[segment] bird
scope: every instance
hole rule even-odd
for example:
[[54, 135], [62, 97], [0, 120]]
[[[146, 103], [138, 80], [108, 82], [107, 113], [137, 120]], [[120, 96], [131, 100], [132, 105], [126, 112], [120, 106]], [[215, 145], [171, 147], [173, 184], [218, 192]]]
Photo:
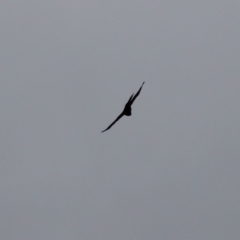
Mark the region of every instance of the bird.
[[108, 130], [119, 120], [125, 115], [126, 116], [131, 116], [132, 112], [131, 111], [131, 106], [140, 93], [145, 82], [143, 82], [137, 93], [134, 96], [134, 93], [131, 95], [127, 103], [126, 103], [124, 108], [121, 114], [109, 125], [106, 129], [102, 131], [102, 133]]

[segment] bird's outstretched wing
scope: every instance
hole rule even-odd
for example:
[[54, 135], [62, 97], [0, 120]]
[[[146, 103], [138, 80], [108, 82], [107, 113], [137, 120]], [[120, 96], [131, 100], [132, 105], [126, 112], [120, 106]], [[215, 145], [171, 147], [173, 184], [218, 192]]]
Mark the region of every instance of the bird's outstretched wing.
[[131, 105], [129, 106], [131, 106], [140, 93], [143, 86], [145, 82], [143, 82], [140, 88], [137, 93], [133, 96], [134, 95], [131, 96], [128, 103], [126, 103]]
[[131, 107], [131, 101], [134, 95], [134, 92], [130, 97], [128, 101], [125, 105], [130, 105]]
[[102, 133], [106, 131], [112, 127], [120, 118], [124, 116], [123, 111], [115, 120], [114, 122], [109, 125], [106, 129], [102, 131]]

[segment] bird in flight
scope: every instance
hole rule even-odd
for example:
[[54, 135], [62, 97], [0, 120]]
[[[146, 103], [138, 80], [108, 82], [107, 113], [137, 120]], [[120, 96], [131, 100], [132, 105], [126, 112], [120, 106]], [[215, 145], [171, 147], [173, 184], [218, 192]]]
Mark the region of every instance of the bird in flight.
[[143, 82], [140, 88], [136, 94], [134, 96], [134, 93], [131, 95], [127, 103], [126, 103], [124, 108], [121, 114], [117, 117], [113, 123], [111, 123], [105, 130], [101, 131], [104, 132], [110, 129], [119, 119], [125, 115], [127, 116], [131, 116], [131, 106], [140, 93], [143, 86], [145, 82]]

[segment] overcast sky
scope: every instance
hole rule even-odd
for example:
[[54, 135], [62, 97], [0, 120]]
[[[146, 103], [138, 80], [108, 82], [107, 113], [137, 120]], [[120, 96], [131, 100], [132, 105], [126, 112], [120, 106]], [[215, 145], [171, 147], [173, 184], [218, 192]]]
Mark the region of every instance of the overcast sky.
[[[160, 0], [89, 0], [43, 0], [39, 1], [25, 0], [1, 0], [0, 15], [0, 213], [0, 239], [5, 240], [167, 240], [235, 240], [240, 236], [240, 129], [239, 125], [240, 83], [240, 2], [233, 0]], [[134, 103], [131, 117], [124, 117], [105, 133], [101, 133], [120, 113], [131, 94], [139, 89], [144, 80], [145, 84], [140, 95]]]

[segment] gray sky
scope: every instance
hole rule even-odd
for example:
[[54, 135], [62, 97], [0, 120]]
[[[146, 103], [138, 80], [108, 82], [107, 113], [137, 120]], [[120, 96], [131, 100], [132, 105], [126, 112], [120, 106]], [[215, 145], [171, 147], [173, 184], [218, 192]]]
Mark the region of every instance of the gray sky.
[[[155, 1], [131, 0], [99, 1], [59, 0], [23, 1], [2, 0], [0, 11], [0, 110], [1, 114], [0, 127], [0, 240], [63, 240], [67, 239], [102, 240], [237, 240], [240, 235], [240, 193], [239, 189], [240, 163], [239, 93], [240, 85], [240, 1], [208, 0], [171, 0]], [[120, 113], [131, 94], [140, 88], [142, 81], [146, 82], [140, 95], [133, 105], [133, 115], [122, 119], [107, 132], [101, 133]]]

